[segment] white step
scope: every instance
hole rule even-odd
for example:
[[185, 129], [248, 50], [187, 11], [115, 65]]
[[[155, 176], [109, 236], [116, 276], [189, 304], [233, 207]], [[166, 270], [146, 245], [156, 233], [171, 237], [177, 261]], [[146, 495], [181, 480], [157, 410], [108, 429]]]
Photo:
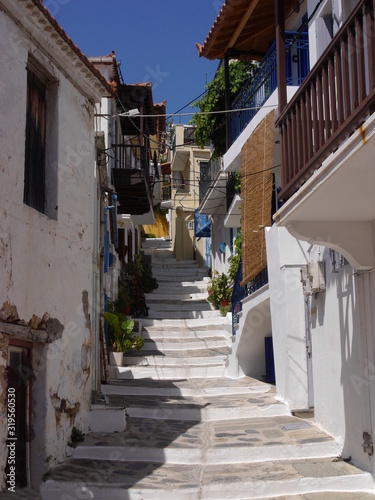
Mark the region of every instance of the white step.
[[217, 315], [209, 318], [189, 319], [164, 319], [142, 318], [142, 323], [145, 327], [152, 326], [160, 328], [167, 327], [174, 327], [178, 328], [182, 327], [195, 329], [199, 329], [204, 326], [222, 326], [226, 325], [225, 318], [222, 317], [219, 311], [211, 311], [217, 313]]
[[[340, 472], [335, 476], [317, 478], [313, 475], [307, 477], [298, 475], [296, 471], [290, 475], [281, 473], [278, 478], [264, 463], [264, 471], [245, 472], [249, 465], [239, 464], [228, 467], [218, 467], [194, 465], [163, 465], [158, 468], [158, 475], [164, 479], [157, 481], [149, 474], [142, 474], [138, 481], [124, 480], [125, 474], [120, 475], [124, 467], [114, 462], [104, 463], [100, 461], [95, 472], [95, 477], [90, 476], [90, 469], [78, 463], [76, 475], [80, 474], [75, 482], [68, 472], [62, 480], [48, 479], [41, 487], [42, 500], [86, 498], [116, 500], [149, 500], [197, 500], [198, 498], [206, 500], [237, 500], [276, 499], [275, 495], [286, 500], [301, 500], [302, 496], [311, 500], [355, 500], [370, 500], [373, 493], [373, 481], [370, 473], [363, 472], [359, 474], [343, 475]], [[132, 476], [131, 468], [127, 475]], [[91, 497], [86, 497], [88, 491]], [[351, 492], [346, 496], [344, 492]], [[371, 492], [368, 496], [365, 492]]]
[[101, 432], [106, 433], [119, 432], [123, 432], [126, 428], [126, 412], [124, 407], [117, 407], [100, 404], [92, 404], [90, 414], [90, 419], [89, 430], [93, 432]]
[[153, 311], [166, 312], [167, 317], [170, 311], [214, 311], [218, 312], [211, 303], [205, 300], [203, 301], [187, 301], [184, 303], [157, 302], [149, 302], [149, 313], [151, 317]]
[[207, 367], [221, 365], [219, 364], [226, 365], [228, 354], [220, 354], [212, 356], [190, 357], [173, 357], [173, 354], [166, 356], [155, 355], [139, 356], [124, 356], [124, 366], [127, 368], [140, 367], [138, 368], [147, 367], [154, 367], [163, 369], [173, 367], [185, 368], [196, 367]]
[[157, 289], [156, 293], [149, 293], [145, 294], [146, 301], [147, 303], [152, 302], [175, 301], [187, 301], [191, 302], [196, 301], [207, 300], [208, 296], [207, 291], [203, 292], [194, 293], [186, 294], [161, 293], [159, 289]]
[[191, 339], [201, 339], [207, 342], [213, 337], [221, 337], [224, 339], [229, 339], [227, 330], [216, 328], [215, 330], [211, 329], [203, 329], [196, 328], [196, 329], [180, 327], [173, 328], [169, 327], [162, 328], [158, 326], [147, 326], [142, 330], [142, 335], [144, 339], [150, 338], [156, 342], [161, 341], [169, 341], [175, 339], [179, 339], [183, 341]]
[[150, 310], [148, 318], [153, 319], [159, 319], [161, 320], [165, 318], [170, 319], [174, 318], [178, 320], [185, 319], [209, 319], [211, 318], [216, 319], [219, 314], [221, 313], [216, 310], [202, 310], [204, 311], [196, 310], [190, 310], [192, 311], [184, 310], [177, 311], [177, 310], [172, 311], [166, 310], [162, 311], [158, 310]]
[[[169, 351], [173, 354], [173, 351], [190, 350], [208, 348], [212, 349], [231, 346], [231, 344], [224, 335], [222, 338], [213, 340], [211, 338], [201, 339], [193, 339], [195, 338], [187, 339], [181, 339], [176, 336], [175, 339], [163, 340], [163, 336], [161, 340], [153, 338], [151, 342], [145, 342], [144, 349], [148, 349], [148, 344], [152, 344], [152, 347], [162, 352]], [[140, 354], [143, 353], [141, 349]]]
[[226, 368], [221, 362], [220, 364], [208, 366], [183, 366], [179, 365], [175, 366], [168, 366], [160, 367], [156, 366], [126, 367], [114, 367], [113, 373], [117, 379], [133, 379], [150, 378], [156, 380], [200, 378], [208, 377], [207, 378], [226, 377]]
[[169, 269], [173, 270], [178, 269], [199, 269], [197, 262], [193, 261], [180, 261], [169, 259], [158, 259], [154, 258], [152, 261], [152, 269], [154, 270], [165, 269]]

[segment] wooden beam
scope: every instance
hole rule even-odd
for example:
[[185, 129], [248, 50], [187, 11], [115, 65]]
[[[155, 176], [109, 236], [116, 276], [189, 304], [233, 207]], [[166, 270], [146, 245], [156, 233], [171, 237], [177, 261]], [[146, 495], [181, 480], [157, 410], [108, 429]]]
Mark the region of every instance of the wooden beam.
[[229, 49], [234, 47], [234, 45], [250, 17], [259, 2], [259, 0], [252, 0], [245, 13], [241, 21], [237, 27], [225, 49], [225, 53], [227, 53]]
[[44, 330], [35, 330], [28, 326], [23, 326], [23, 325], [0, 322], [0, 332], [4, 334], [11, 335], [19, 339], [26, 341], [37, 342], [41, 342], [45, 343], [48, 342], [48, 333]]

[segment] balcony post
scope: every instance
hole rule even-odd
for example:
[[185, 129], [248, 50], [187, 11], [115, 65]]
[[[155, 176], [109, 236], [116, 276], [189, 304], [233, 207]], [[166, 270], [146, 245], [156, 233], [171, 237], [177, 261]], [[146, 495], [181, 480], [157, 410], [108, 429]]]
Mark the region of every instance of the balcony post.
[[280, 115], [284, 110], [287, 103], [286, 80], [286, 60], [285, 37], [285, 23], [284, 4], [284, 0], [275, 0], [276, 26], [276, 36], [277, 58], [277, 71], [278, 91], [279, 109]]
[[[229, 49], [225, 54], [224, 61], [225, 83], [225, 110], [228, 111], [231, 109], [231, 98], [229, 72]], [[228, 150], [231, 145], [231, 113], [227, 111], [226, 116], [226, 149]]]

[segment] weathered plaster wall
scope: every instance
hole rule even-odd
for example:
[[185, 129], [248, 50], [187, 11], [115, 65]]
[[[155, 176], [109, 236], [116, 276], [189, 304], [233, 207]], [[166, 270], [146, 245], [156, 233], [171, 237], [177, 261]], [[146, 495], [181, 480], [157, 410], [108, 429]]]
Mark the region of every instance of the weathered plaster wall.
[[[64, 459], [65, 445], [69, 438], [72, 425], [87, 431], [91, 389], [90, 376], [90, 349], [91, 345], [90, 316], [91, 307], [93, 226], [95, 179], [93, 120], [93, 106], [58, 69], [4, 14], [0, 11], [0, 49], [2, 56], [0, 95], [0, 106], [3, 118], [0, 123], [0, 282], [6, 285], [0, 288], [0, 308], [5, 301], [16, 306], [20, 318], [28, 322], [34, 313], [41, 318], [46, 312], [65, 326], [62, 338], [45, 347], [39, 346], [34, 349], [34, 369], [36, 377], [33, 407], [33, 424], [36, 436], [30, 445], [51, 462]], [[57, 220], [52, 219], [23, 204], [26, 91], [26, 66], [29, 52], [58, 80], [56, 114], [53, 118], [58, 121], [58, 134], [54, 137], [56, 156], [50, 159], [45, 168], [57, 170]], [[4, 466], [4, 427], [0, 417], [0, 438], [1, 442], [0, 469]], [[38, 480], [42, 472], [39, 467], [33, 474]], [[0, 370], [6, 362], [3, 354], [0, 358]], [[3, 395], [0, 391], [0, 403]]]

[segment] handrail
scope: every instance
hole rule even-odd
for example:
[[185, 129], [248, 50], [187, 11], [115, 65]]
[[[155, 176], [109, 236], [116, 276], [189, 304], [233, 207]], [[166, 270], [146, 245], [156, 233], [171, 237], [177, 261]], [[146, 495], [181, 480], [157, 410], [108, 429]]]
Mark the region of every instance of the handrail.
[[294, 194], [322, 163], [373, 111], [375, 104], [375, 44], [374, 5], [373, 0], [360, 0], [357, 6], [327, 48], [279, 118], [276, 123], [280, 127], [282, 175], [282, 190], [278, 198], [285, 201]]

